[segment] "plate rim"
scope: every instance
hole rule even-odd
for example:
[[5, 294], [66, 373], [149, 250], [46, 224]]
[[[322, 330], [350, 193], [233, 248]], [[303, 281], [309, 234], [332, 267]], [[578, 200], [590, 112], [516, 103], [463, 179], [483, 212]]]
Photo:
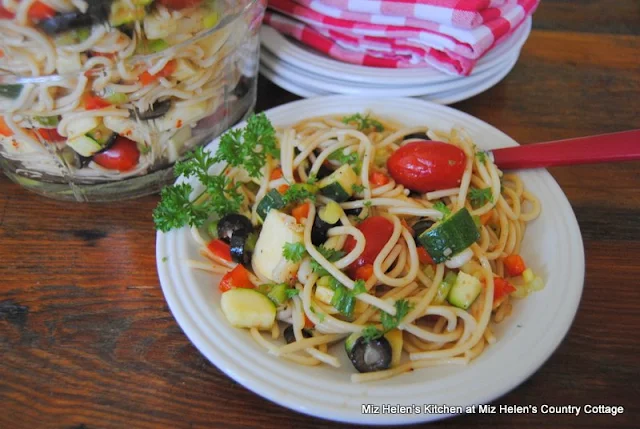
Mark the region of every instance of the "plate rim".
[[[164, 296], [174, 317], [187, 337], [209, 361], [226, 374], [252, 391], [269, 400], [296, 411], [322, 418], [332, 417], [331, 420], [372, 425], [417, 423], [442, 419], [451, 415], [431, 415], [423, 414], [416, 419], [406, 415], [373, 415], [357, 414], [350, 412], [327, 416], [326, 411], [341, 411], [337, 408], [314, 407], [314, 404], [300, 404], [299, 399], [289, 394], [282, 398], [273, 395], [279, 391], [272, 386], [265, 386], [261, 380], [255, 380], [234, 369], [235, 362], [219, 362], [220, 349], [211, 348], [203, 335], [199, 326], [190, 326], [187, 314], [177, 311], [184, 303], [178, 299], [178, 290], [173, 284], [169, 285], [169, 280], [173, 280], [167, 272], [170, 266], [164, 258], [165, 249], [163, 245], [176, 239], [180, 230], [167, 233], [158, 232], [156, 236], [156, 264]], [[584, 286], [585, 262], [583, 241], [575, 215], [568, 199], [553, 177], [545, 170], [539, 172], [544, 178], [545, 185], [558, 197], [563, 208], [557, 212], [563, 215], [561, 220], [567, 230], [572, 229], [570, 246], [572, 251], [562, 257], [571, 258], [572, 288], [568, 287], [562, 292], [566, 295], [571, 293], [572, 307], [565, 306], [559, 314], [562, 318], [562, 323], [552, 339], [545, 338], [547, 344], [544, 351], [536, 350], [541, 356], [529, 363], [527, 367], [519, 372], [517, 376], [503, 382], [497, 393], [494, 385], [491, 398], [483, 398], [484, 403], [495, 400], [523, 382], [539, 369], [554, 352], [569, 332], [579, 306]], [[504, 139], [498, 146], [513, 146], [518, 144], [501, 131], [480, 119], [448, 107], [416, 99], [402, 98], [384, 99], [385, 104], [391, 100], [402, 105], [411, 104], [448, 113], [453, 113], [462, 123], [471, 122], [488, 129], [493, 133], [501, 134]], [[268, 110], [267, 114], [274, 114], [303, 105], [310, 105], [334, 102], [341, 105], [346, 101], [357, 103], [368, 104], [375, 100], [370, 97], [339, 96], [341, 95], [295, 101]]]

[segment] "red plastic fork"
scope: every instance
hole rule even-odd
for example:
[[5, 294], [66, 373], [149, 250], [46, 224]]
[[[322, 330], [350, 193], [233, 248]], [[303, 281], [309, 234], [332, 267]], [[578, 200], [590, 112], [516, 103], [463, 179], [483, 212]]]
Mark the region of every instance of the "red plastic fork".
[[537, 143], [521, 146], [497, 149], [491, 151], [496, 165], [502, 169], [523, 169], [567, 165], [640, 160], [640, 130], [627, 131], [541, 143]]

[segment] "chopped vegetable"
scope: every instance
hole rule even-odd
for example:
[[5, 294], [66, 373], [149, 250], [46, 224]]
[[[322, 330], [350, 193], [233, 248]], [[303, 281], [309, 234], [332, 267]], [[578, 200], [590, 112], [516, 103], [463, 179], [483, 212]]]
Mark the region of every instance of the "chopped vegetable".
[[517, 290], [511, 283], [500, 277], [494, 276], [494, 286], [493, 301], [498, 302], [503, 299], [507, 295]]
[[239, 328], [253, 328], [266, 330], [272, 328], [275, 322], [276, 312], [276, 305], [266, 296], [256, 290], [248, 289], [232, 289], [222, 294], [220, 305], [223, 313], [232, 326]]
[[363, 192], [365, 188], [362, 184], [353, 184], [352, 187], [353, 192], [357, 194], [359, 194]]
[[259, 217], [264, 220], [269, 212], [273, 209], [278, 210], [283, 209], [286, 205], [286, 204], [280, 192], [276, 189], [272, 189], [265, 195], [258, 205], [256, 210]]
[[295, 218], [298, 223], [302, 223], [304, 219], [308, 217], [310, 209], [310, 205], [308, 202], [300, 205], [294, 208], [293, 207], [292, 214], [294, 218]]
[[148, 85], [154, 82], [161, 77], [167, 77], [171, 75], [175, 71], [176, 67], [176, 60], [170, 60], [160, 71], [153, 75], [146, 71], [145, 71], [138, 76], [138, 78], [143, 85]]
[[513, 255], [509, 255], [503, 260], [504, 266], [510, 276], [513, 277], [521, 275], [526, 269], [525, 263], [522, 257], [516, 254], [511, 254]]
[[456, 282], [457, 276], [453, 271], [449, 271], [445, 277], [440, 283], [435, 297], [434, 298], [433, 303], [436, 305], [441, 305], [446, 301], [451, 289]]
[[425, 231], [418, 237], [418, 241], [427, 251], [435, 263], [440, 263], [445, 261], [457, 254], [465, 250], [472, 244], [479, 239], [480, 235], [470, 214], [465, 207], [443, 221], [435, 224], [429, 229]]
[[417, 251], [419, 260], [421, 264], [430, 265], [435, 263], [427, 251], [422, 247], [417, 247]]
[[378, 187], [383, 186], [389, 183], [390, 182], [390, 178], [385, 174], [381, 172], [373, 172], [370, 176], [369, 180], [373, 186], [374, 187]]
[[0, 97], [6, 97], [4, 98], [14, 99], [18, 98], [22, 90], [23, 85], [19, 84], [4, 84], [0, 86]]
[[258, 286], [257, 290], [262, 293], [266, 295], [276, 306], [280, 306], [290, 298], [288, 292], [294, 290], [298, 292], [296, 289], [291, 289], [288, 284], [284, 283], [278, 284], [265, 284]]
[[482, 285], [479, 279], [464, 272], [460, 271], [457, 276], [455, 283], [449, 292], [446, 300], [451, 304], [457, 307], [465, 310], [468, 309], [479, 295], [482, 289]]
[[110, 102], [100, 97], [90, 93], [86, 93], [83, 99], [83, 103], [86, 110], [96, 110], [111, 106]]
[[480, 223], [483, 225], [487, 225], [492, 218], [494, 213], [494, 211], [493, 209], [488, 212], [480, 216]]
[[361, 333], [356, 332], [350, 335], [345, 341], [345, 350], [355, 369], [362, 373], [378, 371], [384, 370], [389, 368], [391, 364], [393, 356], [393, 351], [390, 343], [384, 336], [380, 336], [373, 339], [368, 339]]
[[219, 284], [219, 290], [223, 293], [235, 288], [255, 288], [249, 277], [249, 273], [245, 267], [239, 264], [224, 275]]
[[354, 278], [359, 280], [360, 279], [366, 281], [373, 276], [374, 272], [373, 265], [371, 264], [366, 264], [362, 266], [357, 268], [355, 272], [355, 276]]
[[213, 254], [222, 259], [228, 261], [232, 261], [231, 253], [229, 244], [226, 243], [220, 239], [215, 239], [208, 243], [207, 247]]
[[7, 137], [11, 137], [14, 133], [13, 132], [6, 123], [3, 116], [0, 115], [0, 135]]
[[348, 200], [353, 194], [353, 185], [357, 183], [358, 179], [356, 173], [350, 165], [345, 164], [331, 174], [327, 177], [321, 180], [318, 184], [321, 193], [327, 197], [337, 202], [343, 202]]
[[270, 180], [275, 180], [279, 179], [283, 177], [283, 172], [281, 168], [274, 168], [276, 169], [272, 170], [270, 177]]

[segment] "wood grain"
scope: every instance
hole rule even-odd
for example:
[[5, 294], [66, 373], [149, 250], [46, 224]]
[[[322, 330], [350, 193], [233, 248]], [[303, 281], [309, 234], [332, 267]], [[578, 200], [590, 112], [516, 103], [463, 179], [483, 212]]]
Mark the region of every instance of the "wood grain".
[[[0, 187], [0, 428], [198, 428], [221, 427], [302, 428], [343, 427], [286, 410], [253, 394], [217, 370], [191, 345], [171, 316], [159, 288], [154, 259], [155, 239], [150, 213], [158, 198], [153, 196], [134, 201], [105, 205], [60, 203], [35, 196], [2, 178]], [[577, 166], [550, 170], [570, 199], [582, 231], [587, 259], [585, 288], [579, 312], [566, 339], [548, 361], [523, 384], [498, 400], [495, 404], [612, 404], [625, 406], [623, 415], [469, 415], [438, 423], [434, 427], [523, 428], [635, 428], [640, 410], [638, 366], [640, 347], [640, 162], [615, 165]], [[492, 90], [453, 106], [491, 123], [523, 143], [639, 128], [640, 66], [637, 1], [576, 2], [545, 0], [536, 16], [536, 26], [514, 71]], [[261, 78], [257, 110], [298, 99]]]

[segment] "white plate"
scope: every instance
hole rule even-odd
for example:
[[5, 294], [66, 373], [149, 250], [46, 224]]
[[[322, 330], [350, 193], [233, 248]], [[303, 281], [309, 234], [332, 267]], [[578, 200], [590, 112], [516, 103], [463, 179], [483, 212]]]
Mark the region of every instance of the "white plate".
[[[487, 76], [479, 83], [467, 82], [467, 84], [452, 90], [445, 91], [441, 91], [418, 97], [423, 100], [430, 101], [440, 104], [452, 104], [470, 98], [483, 92], [494, 86], [502, 80], [513, 68], [517, 62], [518, 56], [516, 56], [505, 68]], [[260, 68], [260, 73], [267, 78], [282, 88], [292, 93], [305, 98], [312, 98], [325, 95], [331, 95], [330, 92], [301, 84], [276, 73], [268, 67], [265, 63], [261, 63]], [[397, 96], [393, 91], [389, 91], [384, 96]], [[380, 96], [379, 94], [365, 93], [368, 96]]]
[[479, 73], [463, 78], [439, 83], [415, 85], [386, 85], [352, 82], [331, 78], [304, 70], [283, 61], [263, 49], [260, 60], [266, 66], [275, 74], [297, 85], [319, 92], [329, 92], [338, 94], [353, 95], [386, 96], [420, 96], [445, 91], [452, 91], [462, 87], [467, 87], [481, 83], [490, 77], [510, 67], [514, 58], [518, 58], [519, 52], [510, 53], [498, 64]]
[[[448, 75], [437, 70], [428, 68], [410, 69], [395, 69], [368, 67], [341, 62], [326, 56], [298, 43], [294, 43], [269, 26], [262, 26], [260, 35], [262, 46], [276, 57], [299, 68], [331, 78], [339, 77], [344, 80], [374, 84], [385, 84], [389, 82], [402, 82], [407, 85], [411, 85], [442, 82], [462, 77]], [[519, 51], [527, 39], [531, 30], [531, 18], [529, 17], [510, 37], [482, 58], [478, 62], [472, 73], [478, 73], [499, 63], [504, 55]]]
[[[328, 419], [363, 424], [394, 424], [430, 421], [447, 417], [439, 414], [362, 414], [362, 404], [390, 404], [411, 405], [436, 404], [463, 405], [488, 403], [513, 389], [534, 373], [556, 349], [569, 329], [578, 307], [584, 280], [584, 253], [579, 229], [569, 202], [551, 175], [546, 170], [531, 170], [520, 174], [527, 188], [539, 197], [542, 205], [542, 215], [527, 227], [522, 253], [529, 266], [546, 279], [546, 288], [514, 304], [512, 315], [494, 328], [498, 341], [467, 366], [447, 366], [422, 369], [390, 379], [369, 384], [352, 384], [348, 378], [354, 371], [341, 352], [343, 367], [303, 367], [271, 356], [251, 339], [248, 332], [230, 327], [219, 307], [220, 297], [214, 276], [191, 269], [184, 263], [184, 259], [202, 259], [187, 228], [157, 235], [156, 249], [157, 267], [164, 295], [178, 323], [192, 342], [214, 365], [247, 388], [272, 401], [300, 412]], [[436, 129], [447, 130], [454, 126], [463, 126], [481, 149], [514, 146], [516, 142], [493, 127], [464, 113], [442, 106], [410, 98], [377, 100], [373, 98], [334, 96], [297, 101], [266, 111], [273, 124], [284, 126], [308, 117], [331, 114], [344, 114], [369, 110], [409, 125], [426, 124]], [[207, 147], [215, 152], [217, 141]]]
[[496, 74], [487, 78], [480, 83], [455, 89], [456, 90], [445, 91], [423, 96], [416, 98], [445, 105], [452, 104], [468, 99], [486, 91], [496, 85], [508, 75], [516, 64], [519, 56], [516, 56], [507, 67]]
[[331, 95], [331, 93], [323, 91], [318, 91], [300, 85], [290, 81], [289, 80], [278, 75], [262, 63], [259, 69], [259, 73], [277, 85], [293, 94], [306, 98], [312, 98], [325, 95]]

